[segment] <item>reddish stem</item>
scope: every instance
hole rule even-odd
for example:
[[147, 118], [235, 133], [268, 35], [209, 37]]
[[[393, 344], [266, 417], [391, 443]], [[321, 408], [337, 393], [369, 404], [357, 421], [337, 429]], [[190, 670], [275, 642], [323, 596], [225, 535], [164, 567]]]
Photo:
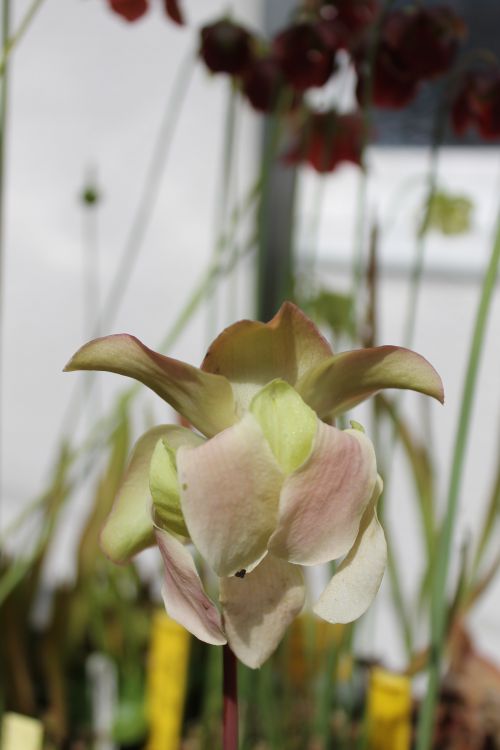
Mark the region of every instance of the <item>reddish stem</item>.
[[223, 750], [238, 750], [238, 707], [237, 684], [237, 660], [234, 654], [228, 645], [224, 645], [223, 650]]

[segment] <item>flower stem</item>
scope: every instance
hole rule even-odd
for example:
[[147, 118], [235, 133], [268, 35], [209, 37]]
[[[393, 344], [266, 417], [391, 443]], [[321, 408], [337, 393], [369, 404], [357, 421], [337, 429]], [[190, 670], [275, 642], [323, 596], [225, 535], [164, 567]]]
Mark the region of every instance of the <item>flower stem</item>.
[[223, 648], [223, 750], [238, 750], [238, 707], [237, 684], [237, 661], [235, 655], [227, 644]]

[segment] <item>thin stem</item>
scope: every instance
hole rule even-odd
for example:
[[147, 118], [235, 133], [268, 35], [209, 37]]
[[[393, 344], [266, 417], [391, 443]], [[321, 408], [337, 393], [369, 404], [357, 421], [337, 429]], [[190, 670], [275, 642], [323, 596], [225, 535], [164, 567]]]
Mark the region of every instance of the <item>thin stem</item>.
[[[7, 112], [8, 106], [8, 69], [5, 63], [3, 76], [0, 80], [0, 362], [3, 362], [3, 304], [4, 280], [3, 276], [4, 262], [5, 220], [5, 167]], [[10, 20], [10, 0], [2, 0], [2, 44], [4, 49], [9, 38]], [[1, 436], [3, 405], [2, 373], [0, 371], [0, 482], [2, 474], [2, 455]]]
[[235, 655], [227, 644], [223, 648], [223, 750], [238, 750], [238, 705], [237, 682], [237, 661]]
[[10, 36], [4, 32], [2, 42], [2, 51], [0, 59], [0, 78], [6, 73], [8, 58], [15, 47], [20, 41], [28, 29], [34, 17], [45, 0], [34, 0], [22, 20], [16, 33]]
[[462, 476], [480, 359], [484, 343], [486, 328], [500, 261], [500, 211], [498, 212], [495, 238], [488, 266], [484, 278], [471, 345], [455, 442], [448, 495], [446, 513], [437, 550], [437, 557], [433, 582], [431, 614], [431, 631], [432, 639], [430, 651], [429, 681], [420, 714], [416, 750], [427, 750], [431, 745], [445, 636], [447, 616], [447, 606], [446, 589], [453, 535], [457, 513], [460, 487]]

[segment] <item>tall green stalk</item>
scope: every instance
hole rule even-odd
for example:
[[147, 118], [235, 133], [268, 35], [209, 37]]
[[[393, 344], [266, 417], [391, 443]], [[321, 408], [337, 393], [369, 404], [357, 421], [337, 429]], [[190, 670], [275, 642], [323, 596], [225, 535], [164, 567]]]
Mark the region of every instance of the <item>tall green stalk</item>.
[[[16, 32], [11, 37], [10, 32], [6, 35], [4, 32], [2, 35], [2, 50], [0, 58], [0, 78], [5, 75], [10, 54], [19, 43], [31, 24], [37, 12], [45, 0], [34, 0], [25, 14]], [[4, 29], [6, 28], [4, 24]]]
[[446, 591], [452, 542], [458, 508], [459, 495], [478, 372], [488, 319], [500, 261], [500, 210], [499, 212], [495, 238], [488, 266], [484, 278], [473, 334], [463, 390], [461, 407], [455, 441], [445, 517], [437, 547], [437, 555], [432, 590], [431, 613], [431, 636], [429, 680], [419, 719], [416, 750], [428, 750], [431, 746], [437, 700], [439, 691], [440, 673], [445, 643], [447, 614], [448, 609]]

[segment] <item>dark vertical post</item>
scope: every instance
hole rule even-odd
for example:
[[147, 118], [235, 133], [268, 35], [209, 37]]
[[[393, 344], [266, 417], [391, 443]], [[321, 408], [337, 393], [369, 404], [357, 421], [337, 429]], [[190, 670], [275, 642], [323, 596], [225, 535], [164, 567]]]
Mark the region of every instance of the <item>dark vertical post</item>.
[[[291, 295], [293, 284], [292, 227], [296, 180], [296, 169], [282, 164], [277, 160], [273, 146], [276, 132], [276, 119], [272, 115], [267, 117], [264, 122], [262, 141], [263, 158], [270, 158], [262, 190], [259, 223], [259, 238], [257, 280], [257, 317], [262, 320], [267, 320], [273, 316], [283, 301]], [[293, 0], [268, 0], [264, 5], [263, 29], [266, 35], [271, 36], [286, 25], [296, 4]]]
[[238, 750], [238, 704], [237, 681], [237, 659], [227, 643], [223, 648], [223, 750]]

